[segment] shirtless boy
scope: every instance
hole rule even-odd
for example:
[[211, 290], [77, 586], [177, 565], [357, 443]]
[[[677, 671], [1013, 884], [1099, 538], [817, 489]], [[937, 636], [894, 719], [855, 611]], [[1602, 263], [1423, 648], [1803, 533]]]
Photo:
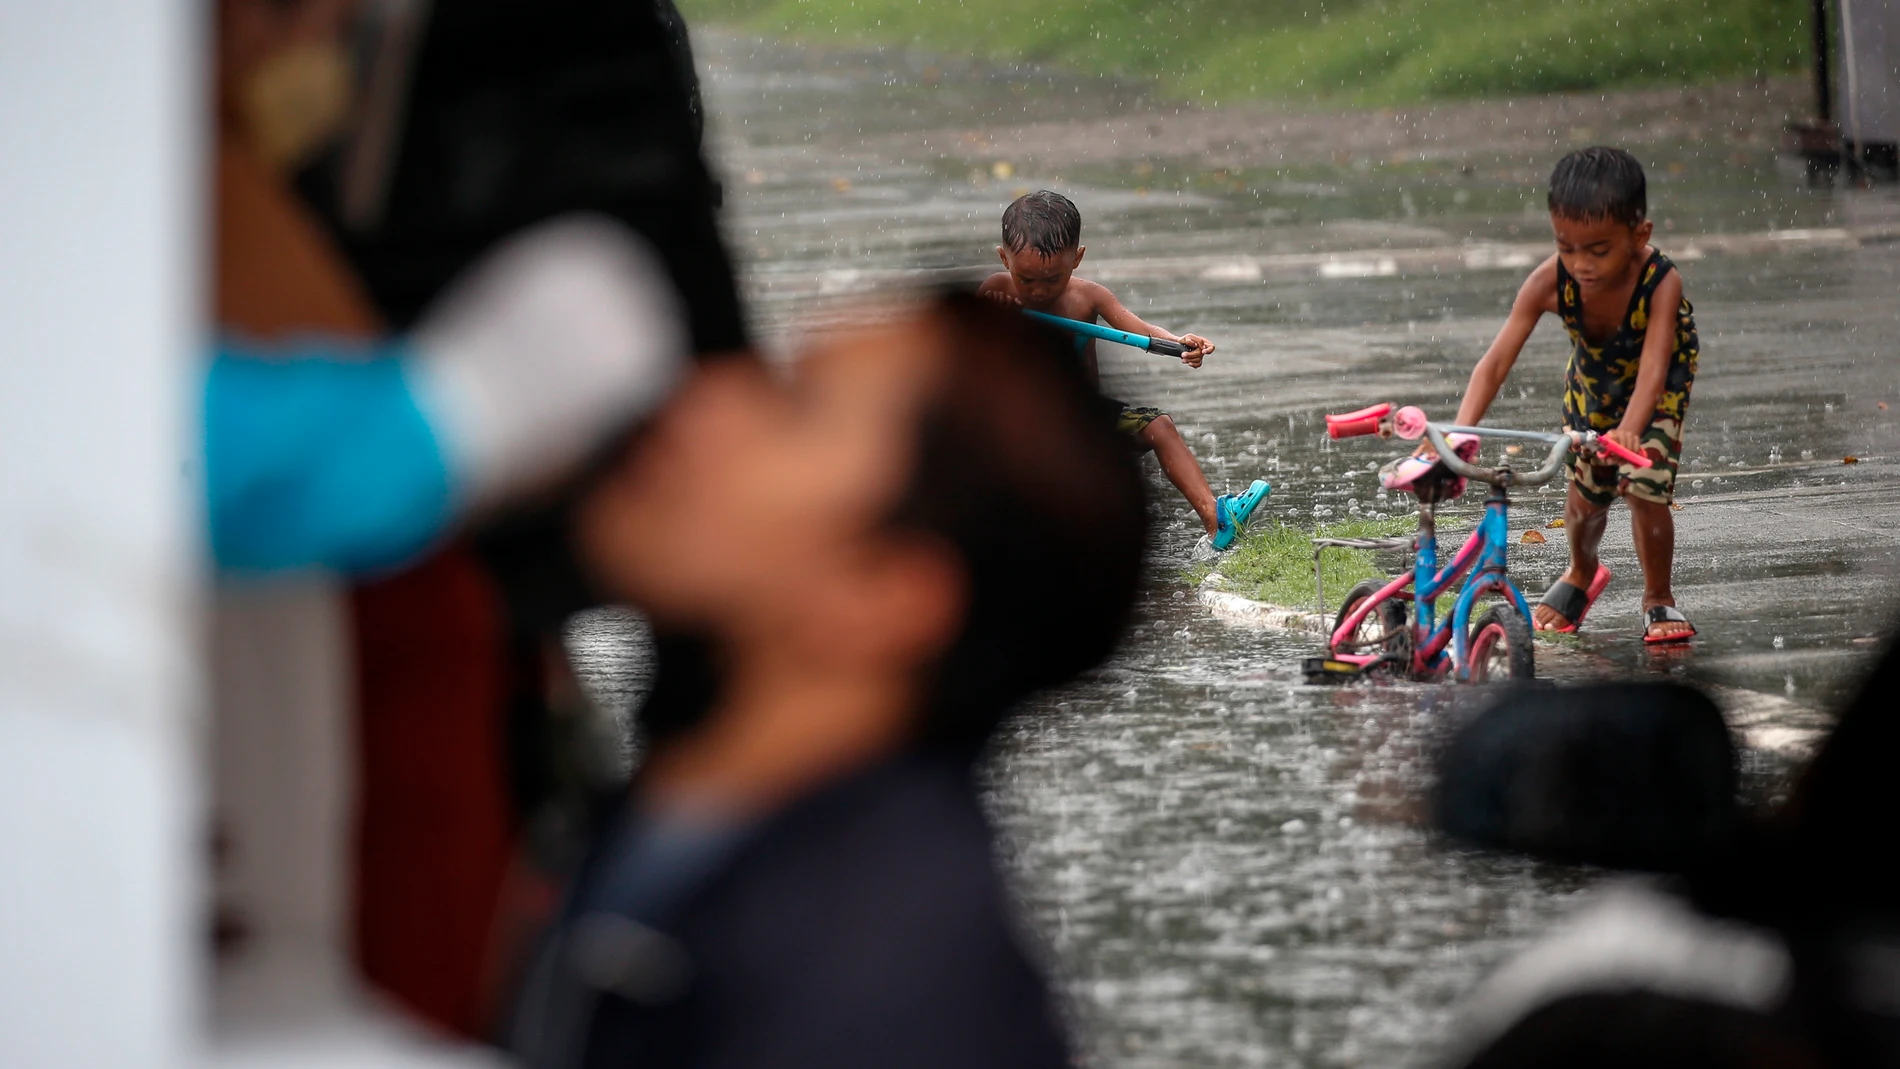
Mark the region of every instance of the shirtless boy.
[[1558, 251], [1534, 270], [1519, 291], [1506, 324], [1473, 371], [1456, 422], [1473, 426], [1483, 417], [1542, 315], [1555, 314], [1562, 320], [1574, 346], [1565, 375], [1564, 414], [1567, 428], [1593, 431], [1631, 451], [1646, 451], [1654, 466], [1606, 465], [1571, 454], [1565, 515], [1571, 565], [1533, 610], [1535, 628], [1574, 632], [1612, 577], [1597, 555], [1611, 505], [1620, 496], [1630, 507], [1635, 548], [1644, 574], [1644, 641], [1649, 644], [1686, 643], [1697, 631], [1676, 607], [1670, 583], [1675, 539], [1671, 505], [1687, 406], [1700, 351], [1692, 308], [1673, 263], [1649, 244], [1653, 225], [1647, 218], [1646, 180], [1640, 164], [1625, 150], [1598, 147], [1573, 152], [1558, 163], [1551, 177], [1548, 205]]
[[[1045, 190], [1021, 196], [1004, 211], [1001, 244], [997, 250], [1005, 270], [992, 275], [979, 287], [979, 295], [1009, 305], [1089, 323], [1104, 321], [1113, 328], [1186, 345], [1181, 361], [1197, 369], [1216, 347], [1197, 334], [1176, 335], [1134, 316], [1105, 286], [1073, 276], [1087, 250], [1080, 243], [1081, 218], [1075, 204], [1059, 194]], [[1215, 496], [1198, 462], [1168, 415], [1153, 407], [1134, 407], [1112, 400], [1119, 412], [1119, 426], [1142, 451], [1153, 450], [1165, 474], [1196, 511], [1215, 550], [1229, 549], [1271, 487], [1265, 480], [1256, 480], [1243, 494]], [[1077, 337], [1077, 347], [1091, 381], [1099, 381], [1094, 339]]]

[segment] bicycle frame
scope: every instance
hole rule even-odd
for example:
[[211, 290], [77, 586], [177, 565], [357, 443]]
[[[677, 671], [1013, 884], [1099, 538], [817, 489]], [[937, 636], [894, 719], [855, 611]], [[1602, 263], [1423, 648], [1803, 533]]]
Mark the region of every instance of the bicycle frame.
[[[1527, 602], [1508, 576], [1508, 497], [1503, 486], [1493, 486], [1485, 502], [1485, 513], [1477, 527], [1443, 568], [1439, 569], [1434, 505], [1422, 504], [1414, 565], [1410, 573], [1398, 576], [1349, 614], [1330, 638], [1335, 649], [1348, 644], [1367, 616], [1379, 605], [1393, 597], [1414, 602], [1410, 673], [1421, 678], [1452, 672], [1459, 682], [1469, 681], [1470, 668], [1467, 635], [1473, 607], [1480, 598], [1492, 594], [1509, 599], [1526, 620], [1531, 617]], [[1461, 579], [1465, 580], [1450, 614], [1442, 621], [1437, 620], [1437, 599]], [[1367, 668], [1389, 655], [1382, 653], [1335, 653], [1333, 658]]]
[[[1345, 615], [1330, 637], [1328, 657], [1311, 661], [1321, 675], [1338, 671], [1359, 672], [1397, 658], [1387, 649], [1364, 653], [1368, 647], [1387, 647], [1392, 637], [1389, 631], [1375, 640], [1356, 640], [1357, 631], [1376, 608], [1393, 598], [1413, 602], [1409, 675], [1420, 680], [1451, 672], [1459, 682], [1470, 682], [1472, 671], [1468, 636], [1472, 612], [1480, 597], [1506, 598], [1524, 621], [1532, 619], [1529, 605], [1508, 576], [1508, 487], [1544, 485], [1558, 473], [1567, 454], [1574, 449], [1589, 457], [1603, 452], [1639, 468], [1652, 466], [1647, 456], [1626, 449], [1592, 431], [1569, 429], [1557, 434], [1431, 423], [1415, 406], [1397, 409], [1388, 402], [1354, 412], [1326, 416], [1328, 436], [1335, 439], [1373, 435], [1428, 439], [1439, 464], [1456, 476], [1490, 485], [1481, 522], [1442, 570], [1439, 566], [1435, 516], [1436, 491], [1422, 491], [1412, 572], [1395, 577]], [[1543, 465], [1531, 471], [1483, 467], [1460, 456], [1446, 435], [1488, 436], [1549, 444]], [[1437, 620], [1437, 600], [1462, 579], [1463, 583], [1448, 619]], [[1316, 538], [1316, 545], [1336, 544]]]

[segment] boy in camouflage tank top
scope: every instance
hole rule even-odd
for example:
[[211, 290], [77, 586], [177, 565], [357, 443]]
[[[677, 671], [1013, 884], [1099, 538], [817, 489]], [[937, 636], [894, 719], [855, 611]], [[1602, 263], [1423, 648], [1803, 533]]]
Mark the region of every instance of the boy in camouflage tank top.
[[1653, 225], [1647, 218], [1646, 180], [1639, 162], [1619, 148], [1590, 148], [1567, 155], [1553, 171], [1548, 201], [1558, 252], [1535, 269], [1520, 289], [1506, 323], [1472, 374], [1456, 422], [1472, 426], [1482, 418], [1542, 315], [1559, 315], [1574, 345], [1565, 374], [1564, 414], [1566, 427], [1593, 431], [1627, 449], [1646, 452], [1654, 466], [1645, 469], [1571, 455], [1565, 516], [1571, 563], [1533, 612], [1539, 630], [1574, 631], [1611, 576], [1597, 557], [1610, 505], [1620, 496], [1630, 505], [1634, 543], [1644, 575], [1645, 643], [1685, 643], [1696, 631], [1675, 605], [1671, 584], [1674, 545], [1673, 486], [1681, 451], [1681, 434], [1700, 350], [1693, 311], [1673, 262], [1649, 245]]

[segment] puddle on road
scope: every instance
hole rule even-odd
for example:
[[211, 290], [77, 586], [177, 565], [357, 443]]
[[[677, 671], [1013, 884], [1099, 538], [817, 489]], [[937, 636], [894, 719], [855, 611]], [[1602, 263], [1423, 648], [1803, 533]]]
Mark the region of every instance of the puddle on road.
[[[1009, 861], [1098, 1062], [1104, 1066], [1411, 1065], [1429, 1061], [1453, 1001], [1508, 952], [1549, 927], [1588, 878], [1576, 871], [1444, 849], [1415, 823], [1433, 746], [1483, 695], [1449, 686], [1310, 689], [1297, 676], [1313, 638], [1222, 626], [1179, 580], [1197, 530], [1187, 509], [1156, 471], [1156, 557], [1135, 633], [1110, 667], [1036, 704], [989, 766], [993, 812], [1009, 834]], [[1577, 642], [1539, 652], [1544, 675], [1564, 679], [1660, 674], [1715, 686], [1752, 750], [1745, 765], [1753, 794], [1773, 797], [1830, 703], [1849, 692], [1893, 613], [1900, 568], [1900, 244], [1798, 240], [1684, 263], [1704, 345], [1681, 478], [1677, 595], [1703, 633], [1691, 655], [1658, 658], [1636, 642], [1641, 580], [1623, 517], [1613, 520], [1604, 556], [1619, 575]], [[1393, 455], [1390, 443], [1325, 441], [1320, 413], [1395, 399], [1447, 416], [1525, 269], [1512, 252], [1469, 256], [1466, 238], [1508, 244], [1539, 240], [1537, 175], [1552, 161], [1467, 160], [1490, 185], [1478, 193], [1461, 161], [1367, 171], [1321, 167], [1279, 177], [1263, 196], [1197, 182], [1140, 193], [1110, 168], [1074, 168], [1060, 186], [1081, 204], [1090, 261], [1113, 269], [1119, 294], [1145, 318], [1211, 335], [1222, 348], [1201, 372], [1126, 351], [1103, 353], [1109, 392], [1171, 411], [1219, 489], [1272, 479], [1271, 513], [1302, 525], [1359, 509], [1405, 513], [1410, 502], [1381, 499], [1369, 470]], [[1056, 183], [1050, 174], [986, 172], [985, 128], [1036, 119], [1088, 123], [1130, 107], [1134, 94], [1107, 83], [936, 65], [920, 57], [813, 53], [712, 34], [700, 38], [715, 156], [727, 182], [729, 231], [763, 339], [782, 350], [805, 319], [849, 313], [838, 296], [869, 286], [987, 269], [1001, 209], [1018, 189]], [[1665, 252], [1680, 235], [1900, 220], [1893, 198], [1807, 191], [1759, 149], [1675, 178], [1666, 165], [1652, 178]], [[596, 614], [575, 630], [577, 660], [596, 693], [622, 706], [647, 683], [645, 655], [624, 618]], [[1501, 426], [1554, 427], [1565, 351], [1560, 329], [1543, 325], [1490, 419]], [[883, 159], [865, 148], [906, 130], [960, 130], [969, 138], [918, 158]], [[1513, 548], [1515, 576], [1533, 592], [1563, 567], [1563, 540]], [[1278, 270], [1270, 257], [1321, 253], [1368, 259], [1371, 271]], [[1561, 513], [1561, 492], [1522, 494], [1513, 527], [1539, 525]], [[1446, 262], [1398, 258], [1402, 248], [1444, 248]], [[1476, 514], [1476, 495], [1445, 510]], [[1657, 159], [1695, 158], [1665, 145]]]

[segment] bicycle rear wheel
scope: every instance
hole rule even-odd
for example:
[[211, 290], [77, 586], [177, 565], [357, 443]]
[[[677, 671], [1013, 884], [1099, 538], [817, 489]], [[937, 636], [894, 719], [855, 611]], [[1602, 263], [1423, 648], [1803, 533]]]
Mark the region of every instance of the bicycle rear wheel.
[[1497, 603], [1489, 607], [1471, 624], [1467, 648], [1471, 666], [1470, 681], [1476, 683], [1532, 679], [1535, 671], [1533, 641], [1529, 623], [1510, 603]]
[[[1350, 637], [1350, 647], [1336, 647], [1333, 652], [1382, 653], [1399, 658], [1396, 664], [1388, 663], [1385, 668], [1395, 671], [1404, 672], [1409, 664], [1410, 636], [1408, 615], [1403, 602], [1389, 598], [1369, 612]], [[1362, 603], [1379, 592], [1386, 584], [1387, 580], [1369, 579], [1360, 582], [1351, 589], [1333, 623], [1332, 633], [1336, 634], [1347, 619]]]

